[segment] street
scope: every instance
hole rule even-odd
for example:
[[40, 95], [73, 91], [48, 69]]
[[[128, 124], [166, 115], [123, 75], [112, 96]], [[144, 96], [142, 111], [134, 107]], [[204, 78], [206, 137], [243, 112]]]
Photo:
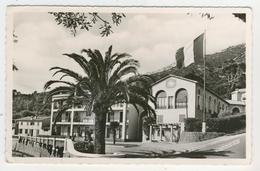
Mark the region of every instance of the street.
[[106, 145], [107, 153], [121, 153], [125, 154], [127, 158], [152, 158], [156, 157], [163, 158], [245, 158], [246, 151], [245, 148], [245, 132], [244, 134], [224, 136], [209, 140], [205, 141], [190, 143], [180, 144], [176, 143], [158, 142], [136, 143], [124, 143], [118, 142], [116, 145], [108, 144]]

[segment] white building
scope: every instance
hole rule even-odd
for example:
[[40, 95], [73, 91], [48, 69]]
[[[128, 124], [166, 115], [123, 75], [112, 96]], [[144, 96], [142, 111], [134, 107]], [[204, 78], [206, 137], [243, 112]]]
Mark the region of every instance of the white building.
[[[53, 101], [51, 109], [51, 127], [53, 134], [64, 136], [69, 136], [79, 138], [84, 138], [93, 134], [94, 130], [94, 114], [86, 112], [85, 107], [83, 104], [73, 106], [64, 113], [57, 120], [55, 128], [53, 128], [53, 124], [55, 119], [57, 115], [57, 112], [60, 106], [64, 103], [67, 96], [66, 94], [62, 94], [58, 95], [54, 95], [52, 99]], [[138, 115], [135, 109], [132, 105], [128, 105], [124, 103], [123, 103], [112, 106], [113, 114], [107, 114], [106, 131], [106, 135], [105, 135], [108, 140], [112, 139], [112, 132], [110, 126], [110, 122], [115, 121], [119, 122], [119, 127], [116, 131], [116, 136], [117, 140], [122, 141], [136, 141], [140, 135], [138, 130], [142, 130], [138, 126]]]
[[206, 118], [212, 118], [227, 113], [229, 110], [229, 103], [225, 100], [210, 90], [206, 88], [206, 101], [204, 106], [204, 93], [203, 86], [196, 81], [173, 75], [169, 75], [154, 83], [151, 87], [153, 96], [156, 97], [156, 104], [154, 107], [156, 111], [157, 117], [156, 125], [155, 123], [150, 129], [150, 134], [152, 134], [152, 139], [159, 140], [172, 141], [176, 135], [174, 135], [174, 125], [182, 125], [182, 129], [184, 129], [184, 118], [196, 118], [202, 120], [203, 116], [203, 108], [205, 108], [206, 114]]
[[17, 126], [18, 124], [18, 129], [17, 134], [23, 136], [32, 136], [47, 135], [51, 135], [50, 128], [50, 117], [46, 116], [46, 117], [41, 116], [37, 117], [28, 116], [28, 117], [21, 118], [16, 120]]
[[230, 105], [229, 104], [229, 109], [232, 114], [243, 113], [245, 113], [246, 103], [246, 89], [237, 89], [231, 93], [231, 100], [226, 100]]

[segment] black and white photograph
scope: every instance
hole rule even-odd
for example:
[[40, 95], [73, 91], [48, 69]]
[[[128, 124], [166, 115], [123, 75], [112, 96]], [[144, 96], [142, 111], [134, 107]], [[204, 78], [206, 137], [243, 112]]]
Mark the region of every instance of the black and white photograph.
[[67, 161], [74, 163], [85, 161], [131, 162], [162, 161], [173, 163], [180, 161], [184, 164], [199, 161], [206, 164], [211, 161], [218, 163], [248, 162], [251, 152], [250, 141], [251, 122], [250, 101], [251, 89], [250, 91], [251, 12], [249, 8], [196, 8], [100, 7], [85, 7], [9, 6], [7, 10], [7, 73], [6, 154], [8, 161], [42, 162]]

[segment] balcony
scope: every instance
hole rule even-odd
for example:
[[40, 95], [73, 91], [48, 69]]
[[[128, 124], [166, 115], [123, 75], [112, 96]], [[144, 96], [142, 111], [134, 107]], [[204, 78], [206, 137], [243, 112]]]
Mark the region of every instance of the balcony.
[[75, 111], [74, 114], [73, 122], [76, 123], [94, 123], [94, 117], [93, 115], [89, 115], [84, 111]]
[[112, 107], [112, 109], [116, 110], [117, 109], [123, 109], [124, 105], [123, 103], [117, 103], [119, 104], [114, 104]]

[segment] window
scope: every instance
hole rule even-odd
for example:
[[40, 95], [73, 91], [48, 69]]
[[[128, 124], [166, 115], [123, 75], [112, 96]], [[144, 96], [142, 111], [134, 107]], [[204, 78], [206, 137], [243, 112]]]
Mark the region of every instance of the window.
[[34, 122], [30, 122], [30, 125], [34, 125]]
[[208, 107], [208, 111], [211, 115], [211, 96], [209, 96]]
[[171, 109], [173, 108], [173, 96], [169, 96], [168, 99], [168, 108]]
[[187, 90], [183, 89], [179, 89], [176, 93], [175, 100], [175, 108], [186, 108], [187, 106], [188, 99]]
[[58, 109], [59, 108], [59, 104], [57, 100], [55, 102], [54, 100], [53, 107], [54, 109]]
[[28, 133], [28, 129], [25, 129], [25, 134], [27, 134]]
[[23, 122], [20, 122], [21, 125], [23, 125]]
[[166, 101], [167, 95], [165, 91], [159, 91], [156, 96], [156, 108], [159, 109], [166, 109]]
[[220, 102], [218, 102], [217, 113], [219, 113], [221, 109]]
[[109, 112], [107, 116], [107, 122], [114, 121], [114, 113]]
[[83, 108], [83, 102], [82, 101], [78, 103], [77, 103], [75, 107], [76, 108]]
[[224, 104], [222, 104], [222, 110], [224, 110]]
[[22, 134], [22, 129], [19, 129], [19, 133]]
[[214, 113], [216, 110], [216, 99], [214, 99]]
[[107, 127], [107, 136], [105, 137], [109, 138], [110, 136], [110, 129], [111, 128]]
[[200, 96], [198, 96], [198, 110], [201, 110], [200, 105]]
[[159, 124], [163, 123], [163, 115], [157, 115], [157, 124]]
[[123, 112], [120, 112], [120, 116], [119, 121], [122, 122], [123, 122]]
[[110, 122], [110, 113], [108, 113], [107, 116], [107, 122]]

